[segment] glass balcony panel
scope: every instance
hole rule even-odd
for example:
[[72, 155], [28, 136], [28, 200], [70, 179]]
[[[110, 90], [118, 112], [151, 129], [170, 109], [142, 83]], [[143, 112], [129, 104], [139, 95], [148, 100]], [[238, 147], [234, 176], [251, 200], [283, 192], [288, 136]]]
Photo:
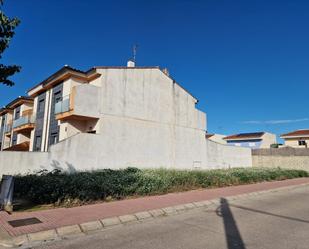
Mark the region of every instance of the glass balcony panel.
[[23, 116], [21, 117], [16, 120], [14, 120], [13, 124], [13, 128], [15, 128], [23, 125], [28, 124], [34, 123], [34, 117], [32, 116]]
[[63, 97], [61, 101], [57, 102], [55, 105], [55, 114], [57, 114], [69, 111], [70, 109], [70, 97], [68, 96], [64, 96], [66, 97]]

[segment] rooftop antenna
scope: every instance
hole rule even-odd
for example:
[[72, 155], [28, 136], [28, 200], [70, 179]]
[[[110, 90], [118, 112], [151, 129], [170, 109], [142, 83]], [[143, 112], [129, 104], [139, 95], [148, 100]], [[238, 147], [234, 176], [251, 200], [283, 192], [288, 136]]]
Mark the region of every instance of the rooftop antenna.
[[138, 46], [139, 45], [135, 44], [133, 46], [133, 62], [136, 63], [136, 55]]

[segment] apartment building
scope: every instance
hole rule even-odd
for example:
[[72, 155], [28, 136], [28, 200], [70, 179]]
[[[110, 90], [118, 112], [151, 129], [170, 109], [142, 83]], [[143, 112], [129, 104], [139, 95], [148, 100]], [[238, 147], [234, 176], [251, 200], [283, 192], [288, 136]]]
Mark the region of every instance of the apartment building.
[[1, 142], [1, 150], [27, 151], [29, 151], [30, 147], [31, 134], [34, 128], [35, 121], [32, 113], [33, 105], [33, 99], [30, 97], [20, 96], [11, 102], [4, 108], [0, 112], [1, 128], [0, 132]]
[[[30, 151], [48, 151], [50, 146], [75, 135], [79, 133], [100, 133], [100, 127], [108, 117], [127, 116], [135, 119], [148, 120], [170, 124], [177, 123], [200, 129], [204, 132], [206, 128], [206, 119], [203, 113], [195, 109], [196, 99], [173, 81], [167, 73], [162, 71], [157, 67], [136, 67], [130, 62], [128, 67], [96, 67], [84, 72], [70, 67], [65, 66], [40, 83], [29, 89], [27, 97], [20, 97], [8, 104], [3, 110], [1, 117], [6, 117], [5, 125], [6, 129], [3, 150], [21, 150], [21, 144]], [[173, 103], [172, 90], [177, 87], [178, 103]], [[182, 111], [188, 112], [192, 115], [189, 120], [185, 120]], [[180, 106], [183, 110], [175, 110], [175, 104]], [[175, 120], [176, 111], [179, 119]], [[162, 90], [168, 88], [168, 93]], [[150, 93], [156, 93], [153, 98]], [[148, 85], [148, 89], [142, 88]], [[152, 110], [152, 114], [146, 110]], [[126, 72], [130, 74], [125, 77]], [[143, 90], [148, 91], [143, 94]]]
[[276, 135], [271, 133], [265, 132], [252, 132], [250, 133], [242, 133], [230, 135], [223, 138], [227, 143], [229, 145], [237, 146], [242, 147], [247, 147], [256, 149], [257, 148], [269, 148], [273, 144], [277, 144]]

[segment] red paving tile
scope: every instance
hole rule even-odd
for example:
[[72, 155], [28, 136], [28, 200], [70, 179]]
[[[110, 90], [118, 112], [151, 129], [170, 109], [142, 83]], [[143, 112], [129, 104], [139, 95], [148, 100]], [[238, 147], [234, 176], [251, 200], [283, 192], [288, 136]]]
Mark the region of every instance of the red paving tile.
[[[294, 179], [282, 181], [266, 182], [254, 184], [226, 187], [222, 188], [197, 190], [179, 193], [173, 193], [164, 195], [139, 198], [91, 205], [71, 208], [61, 208], [41, 211], [14, 213], [10, 215], [5, 212], [0, 212], [0, 224], [10, 235], [15, 236], [23, 234], [36, 232], [55, 228], [68, 225], [78, 224], [99, 219], [135, 213], [137, 212], [188, 203], [197, 201], [208, 200], [216, 198], [230, 196], [247, 193], [295, 185], [306, 183], [309, 183], [309, 178], [300, 178], [298, 179]], [[18, 219], [29, 218], [31, 217], [35, 217], [42, 221], [42, 223], [14, 228], [8, 224], [8, 221]]]

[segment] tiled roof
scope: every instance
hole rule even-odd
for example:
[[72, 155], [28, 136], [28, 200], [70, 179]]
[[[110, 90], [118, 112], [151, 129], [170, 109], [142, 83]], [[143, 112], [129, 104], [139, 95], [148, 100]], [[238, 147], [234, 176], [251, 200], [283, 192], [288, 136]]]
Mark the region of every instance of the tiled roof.
[[309, 129], [305, 129], [301, 130], [297, 130], [289, 133], [283, 134], [279, 137], [296, 137], [309, 136]]
[[233, 140], [250, 139], [259, 139], [266, 133], [264, 132], [253, 132], [251, 133], [244, 133], [236, 134], [224, 137], [223, 139], [226, 140]]
[[26, 96], [19, 96], [19, 97], [15, 99], [8, 104], [7, 105], [6, 107], [11, 108], [15, 108], [16, 105], [20, 103], [27, 102], [33, 102], [33, 98]]
[[214, 134], [208, 133], [206, 133], [205, 137], [208, 139], [209, 138], [213, 136], [214, 136]]

